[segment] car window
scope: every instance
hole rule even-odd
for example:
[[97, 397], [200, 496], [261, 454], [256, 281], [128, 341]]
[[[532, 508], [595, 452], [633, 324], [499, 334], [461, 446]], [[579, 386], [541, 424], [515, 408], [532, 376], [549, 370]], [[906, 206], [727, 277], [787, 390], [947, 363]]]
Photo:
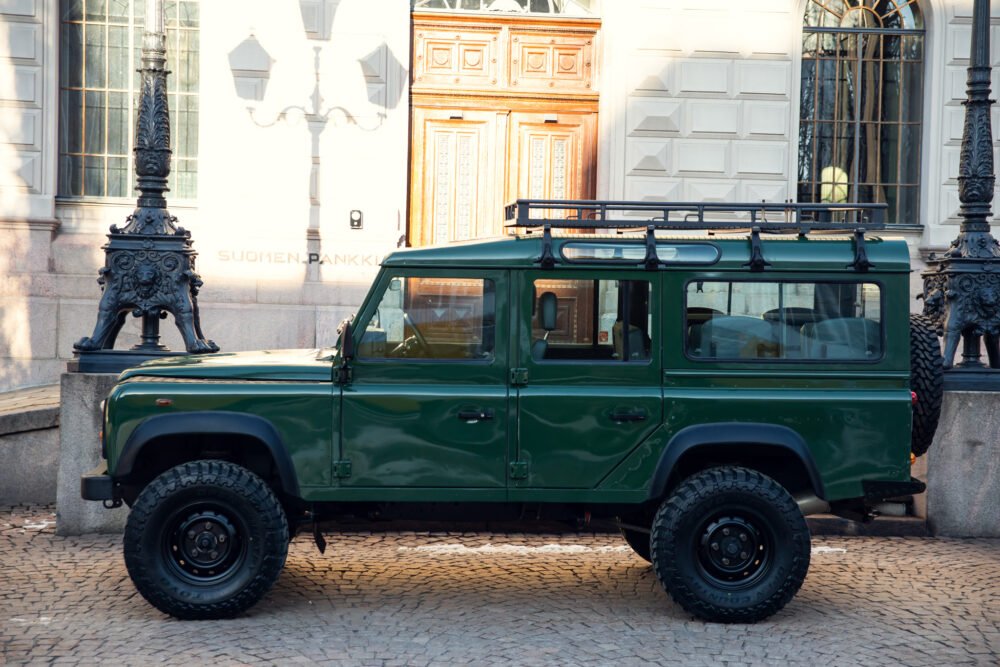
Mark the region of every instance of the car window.
[[536, 362], [577, 360], [600, 361], [644, 361], [650, 359], [651, 350], [652, 314], [651, 310], [652, 286], [648, 281], [541, 279], [533, 282], [532, 329], [532, 357]]
[[371, 319], [367, 323], [356, 355], [363, 359], [402, 359], [481, 360], [492, 359], [495, 349], [495, 284], [493, 280], [470, 278], [419, 277], [397, 277], [390, 280]]
[[763, 360], [778, 359], [814, 361], [830, 360], [873, 361], [882, 357], [881, 291], [876, 283], [819, 283], [695, 281], [688, 284], [686, 291], [686, 347], [689, 356], [699, 359]]

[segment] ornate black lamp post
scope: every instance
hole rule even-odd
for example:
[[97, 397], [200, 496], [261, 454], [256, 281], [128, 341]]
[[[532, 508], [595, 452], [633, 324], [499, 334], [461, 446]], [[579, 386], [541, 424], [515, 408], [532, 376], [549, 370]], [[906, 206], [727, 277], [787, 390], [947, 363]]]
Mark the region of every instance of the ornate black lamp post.
[[[1000, 332], [1000, 245], [991, 233], [989, 221], [995, 183], [990, 107], [990, 11], [989, 0], [975, 0], [965, 122], [961, 150], [960, 173], [958, 179], [962, 221], [959, 235], [944, 256], [930, 258], [928, 271], [924, 272], [924, 315], [932, 319], [945, 340], [944, 366], [952, 370], [946, 375], [946, 384], [958, 388], [1000, 388]], [[952, 364], [960, 337], [963, 341], [962, 361], [953, 369]], [[989, 369], [981, 361], [980, 344], [984, 336], [989, 362]]]
[[[195, 254], [190, 232], [176, 225], [177, 219], [169, 213], [164, 195], [170, 170], [170, 125], [166, 81], [166, 38], [162, 0], [146, 0], [146, 27], [143, 40], [140, 95], [136, 126], [134, 156], [139, 195], [136, 208], [123, 229], [112, 225], [105, 247], [106, 261], [98, 280], [103, 290], [97, 323], [91, 336], [82, 339], [74, 345], [78, 359], [78, 370], [84, 372], [117, 372], [148, 359], [175, 354], [159, 343], [159, 321], [171, 313], [182, 336], [188, 353], [218, 352], [218, 346], [202, 334], [196, 297], [203, 283], [195, 271]], [[126, 352], [113, 349], [116, 338], [130, 312], [142, 320], [141, 342]]]

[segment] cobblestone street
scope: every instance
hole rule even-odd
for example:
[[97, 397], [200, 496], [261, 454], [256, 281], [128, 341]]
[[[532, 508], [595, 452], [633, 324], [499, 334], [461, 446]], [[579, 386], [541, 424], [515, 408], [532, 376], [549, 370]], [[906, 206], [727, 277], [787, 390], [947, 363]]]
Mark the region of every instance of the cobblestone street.
[[1000, 541], [906, 538], [814, 538], [811, 570], [799, 595], [779, 614], [757, 625], [712, 625], [693, 620], [665, 595], [648, 566], [613, 535], [560, 535], [405, 533], [331, 535], [325, 556], [303, 535], [292, 544], [286, 567], [274, 590], [245, 616], [229, 621], [179, 622], [159, 613], [136, 594], [123, 565], [119, 536], [56, 537], [52, 509], [4, 508], [0, 520], [0, 663], [204, 664], [317, 663], [354, 665], [581, 664], [630, 664], [995, 665], [1000, 661]]

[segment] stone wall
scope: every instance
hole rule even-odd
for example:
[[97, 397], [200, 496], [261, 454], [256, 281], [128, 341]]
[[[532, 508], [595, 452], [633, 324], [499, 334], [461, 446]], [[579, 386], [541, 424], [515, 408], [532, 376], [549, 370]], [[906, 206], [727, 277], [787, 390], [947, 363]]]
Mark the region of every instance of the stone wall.
[[60, 454], [59, 431], [59, 387], [48, 386], [0, 394], [0, 505], [27, 504], [53, 504], [56, 500], [56, 483]]
[[[198, 201], [168, 199], [171, 211], [194, 236], [198, 270], [205, 283], [200, 296], [202, 329], [226, 351], [324, 346], [334, 342], [336, 326], [360, 304], [383, 256], [394, 249], [405, 230], [408, 164], [410, 8], [408, 0], [380, 0], [377, 22], [368, 0], [282, 0], [248, 4], [242, 0], [206, 0], [200, 4]], [[109, 225], [122, 225], [135, 206], [134, 198], [56, 201], [58, 63], [58, 3], [39, 0], [0, 1], [0, 390], [56, 382], [73, 353], [72, 344], [93, 331], [101, 292], [97, 280]], [[140, 321], [130, 318], [116, 345], [123, 350], [139, 341]], [[172, 320], [161, 322], [162, 341], [176, 351], [184, 348]], [[364, 227], [352, 230], [349, 221], [351, 210], [362, 211]], [[254, 41], [267, 55], [249, 54], [245, 45]]]

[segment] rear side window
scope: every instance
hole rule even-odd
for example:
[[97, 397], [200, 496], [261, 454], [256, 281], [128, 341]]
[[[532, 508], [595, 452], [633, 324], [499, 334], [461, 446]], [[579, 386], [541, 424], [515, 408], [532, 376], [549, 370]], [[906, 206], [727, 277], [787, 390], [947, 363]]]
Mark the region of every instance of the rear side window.
[[572, 360], [646, 362], [651, 356], [652, 288], [651, 282], [639, 280], [610, 280], [602, 279], [578, 280], [544, 279], [533, 282], [532, 327], [532, 357], [536, 362]]
[[686, 349], [688, 356], [697, 359], [727, 360], [872, 361], [881, 358], [883, 351], [881, 290], [875, 283], [821, 283], [697, 281], [689, 283], [686, 289]]

